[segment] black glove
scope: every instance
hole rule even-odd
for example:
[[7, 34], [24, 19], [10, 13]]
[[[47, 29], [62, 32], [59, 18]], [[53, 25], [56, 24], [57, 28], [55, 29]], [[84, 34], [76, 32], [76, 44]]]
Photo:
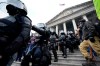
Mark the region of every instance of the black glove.
[[95, 41], [94, 37], [89, 37], [89, 40], [94, 43]]

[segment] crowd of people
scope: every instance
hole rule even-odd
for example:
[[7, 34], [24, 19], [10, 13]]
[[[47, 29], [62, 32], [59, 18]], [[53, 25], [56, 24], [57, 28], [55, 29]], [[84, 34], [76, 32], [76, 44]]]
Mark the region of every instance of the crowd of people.
[[[21, 63], [21, 65], [19, 66], [29, 66], [30, 62], [32, 63], [32, 66], [49, 66], [51, 63], [51, 52], [50, 52], [51, 50], [54, 56], [54, 62], [58, 62], [57, 50], [61, 51], [62, 53], [62, 57], [67, 58], [67, 53], [69, 49], [69, 52], [74, 53], [74, 49], [78, 49], [78, 45], [81, 52], [86, 60], [92, 63], [94, 61], [90, 55], [89, 56], [88, 48], [92, 48], [97, 55], [98, 56], [100, 56], [100, 33], [99, 28], [100, 23], [98, 19], [94, 19], [91, 21], [86, 21], [83, 19], [79, 21], [78, 29], [76, 34], [73, 32], [69, 32], [66, 34], [62, 29], [59, 33], [59, 35], [57, 35], [55, 31], [47, 29], [47, 26], [43, 23], [39, 23], [36, 25], [32, 25], [32, 21], [31, 20], [27, 15], [27, 10], [24, 3], [23, 3], [19, 0], [7, 0], [5, 3], [7, 4], [5, 8], [6, 9], [9, 16], [8, 16], [4, 18], [0, 19], [0, 66], [12, 66], [10, 65], [14, 62], [12, 61], [20, 61]], [[31, 35], [30, 37], [30, 31], [33, 30], [37, 32], [39, 34], [37, 35]], [[84, 63], [83, 65], [85, 65]]]
[[[54, 30], [50, 31], [51, 30], [46, 31], [50, 34], [47, 35], [49, 36], [47, 40], [44, 38], [43, 39], [44, 35], [43, 35], [42, 39], [40, 35], [33, 35], [33, 33], [30, 37], [30, 39], [26, 47], [27, 48], [24, 48], [23, 52], [19, 53], [21, 52], [18, 52], [18, 58], [17, 56], [16, 61], [18, 61], [22, 62], [22, 66], [26, 66], [24, 65], [28, 66], [29, 64], [29, 62], [31, 62], [35, 60], [37, 56], [39, 63], [40, 61], [40, 59], [39, 59], [41, 56], [42, 55], [41, 52], [40, 47], [42, 49], [46, 48], [44, 51], [48, 50], [50, 53], [46, 53], [50, 55], [50, 62], [51, 60], [51, 51], [53, 53], [54, 57], [54, 62], [58, 62], [58, 60], [57, 51], [61, 51], [62, 53], [62, 57], [67, 58], [67, 54], [68, 50], [66, 49], [69, 49], [69, 52], [74, 53], [74, 49], [78, 49], [78, 47], [79, 43], [80, 43], [78, 38], [73, 34], [75, 33], [68, 33], [68, 35], [65, 34], [63, 30], [60, 31], [60, 35], [58, 36]], [[42, 40], [43, 42], [47, 41], [46, 44], [42, 45]], [[37, 53], [35, 57], [35, 58], [32, 56], [36, 54], [33, 53]], [[39, 46], [38, 44], [39, 41]], [[40, 28], [40, 25], [39, 26]]]

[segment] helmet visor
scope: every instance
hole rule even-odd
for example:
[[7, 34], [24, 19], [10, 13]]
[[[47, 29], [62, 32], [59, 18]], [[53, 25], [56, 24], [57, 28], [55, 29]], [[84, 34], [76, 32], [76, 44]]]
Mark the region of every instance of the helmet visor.
[[19, 0], [0, 0], [0, 18], [2, 18], [8, 16], [7, 9], [6, 11], [6, 6], [9, 5], [9, 4], [14, 6], [27, 12], [27, 10], [24, 4], [25, 3], [23, 3]]
[[0, 2], [0, 18], [3, 18], [9, 15], [7, 12], [6, 7], [8, 4], [5, 2]]
[[26, 8], [25, 7], [24, 3], [23, 3], [19, 0], [7, 0], [7, 3], [12, 5], [20, 9]]
[[43, 23], [39, 23], [38, 22], [37, 27], [41, 28], [45, 28], [47, 26]]

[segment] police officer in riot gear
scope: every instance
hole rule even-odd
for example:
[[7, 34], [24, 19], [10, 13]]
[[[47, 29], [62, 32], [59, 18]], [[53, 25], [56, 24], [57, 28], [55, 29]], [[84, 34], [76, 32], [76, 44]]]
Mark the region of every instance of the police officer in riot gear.
[[69, 39], [65, 42], [69, 41], [68, 48], [69, 46], [69, 51], [72, 53], [74, 53], [74, 49], [75, 41], [75, 36], [74, 38], [73, 33], [69, 33], [68, 38]]
[[50, 48], [51, 46], [50, 50], [51, 49], [54, 55], [54, 59], [55, 57], [54, 62], [55, 62], [59, 61], [58, 60], [56, 49], [57, 46], [58, 48], [57, 42], [56, 44], [58, 37], [55, 31], [54, 30], [52, 31], [51, 32], [49, 40], [50, 42]]
[[63, 57], [66, 58], [67, 57], [66, 44], [66, 35], [64, 31], [62, 30], [61, 29], [59, 39], [60, 45], [59, 43], [60, 47], [60, 48], [63, 54]]
[[[50, 31], [48, 31], [45, 24], [43, 23], [38, 23], [37, 26], [33, 25], [32, 28], [32, 30], [36, 31], [39, 35], [38, 38], [37, 42], [35, 42], [35, 47], [36, 45], [35, 49], [31, 49], [33, 50], [29, 53], [32, 55], [32, 59], [31, 63], [32, 61], [32, 66], [49, 66], [50, 63], [51, 65], [51, 55], [47, 46], [48, 45], [48, 41], [50, 36]], [[29, 66], [29, 63], [27, 63], [27, 59], [23, 61], [22, 66]], [[36, 39], [37, 39], [37, 38], [36, 37]]]
[[[24, 44], [28, 41], [30, 35], [31, 25], [31, 20], [26, 16], [27, 14], [26, 10], [22, 9], [24, 8], [24, 4], [20, 1], [19, 0], [15, 0], [11, 1], [13, 0], [8, 0], [7, 2], [6, 9], [9, 15], [10, 16], [0, 19], [0, 66], [6, 66], [9, 61], [11, 56], [22, 48]], [[17, 5], [20, 5], [20, 7], [17, 7]], [[23, 6], [23, 8], [19, 8], [21, 7]]]
[[[42, 52], [42, 59], [41, 57], [40, 61], [37, 66], [49, 66], [50, 63], [51, 65], [51, 55], [49, 51], [47, 46], [48, 44], [48, 40], [50, 36], [50, 31], [48, 30], [47, 29], [46, 25], [43, 23], [38, 23], [38, 25], [37, 26], [39, 27], [34, 26], [32, 26], [32, 30], [33, 30], [39, 33], [40, 34], [40, 38], [38, 42], [37, 43], [42, 49], [43, 54]], [[35, 63], [32, 65], [35, 66]], [[36, 62], [36, 64], [37, 64], [37, 63]]]

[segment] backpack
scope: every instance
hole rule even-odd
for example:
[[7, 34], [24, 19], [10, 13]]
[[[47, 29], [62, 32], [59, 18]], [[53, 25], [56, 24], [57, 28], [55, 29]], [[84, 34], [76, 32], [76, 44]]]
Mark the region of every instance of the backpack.
[[55, 33], [54, 35], [51, 35], [50, 38], [52, 39], [56, 39]]
[[49, 38], [50, 42], [55, 42], [56, 40], [56, 38], [55, 33], [54, 35], [50, 35], [50, 40]]
[[59, 39], [61, 40], [65, 40], [66, 38], [66, 36], [64, 35], [60, 35]]

